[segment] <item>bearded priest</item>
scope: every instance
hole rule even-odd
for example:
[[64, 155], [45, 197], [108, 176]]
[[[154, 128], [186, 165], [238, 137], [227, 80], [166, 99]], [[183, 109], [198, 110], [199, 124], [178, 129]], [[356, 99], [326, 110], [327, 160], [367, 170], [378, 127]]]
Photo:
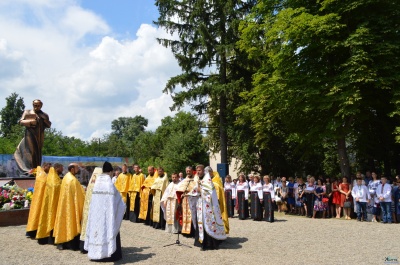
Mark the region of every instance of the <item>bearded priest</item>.
[[126, 212], [125, 213], [124, 220], [129, 220], [129, 214], [130, 200], [129, 196], [130, 194], [129, 190], [130, 186], [130, 182], [132, 177], [133, 176], [129, 173], [127, 164], [123, 164], [122, 169], [122, 173], [119, 174], [118, 177], [115, 182], [115, 186], [120, 193], [124, 202], [127, 206]]
[[79, 250], [82, 215], [85, 196], [83, 187], [75, 176], [80, 172], [78, 164], [72, 162], [68, 167], [68, 172], [63, 178], [60, 189], [60, 194], [55, 221], [54, 230], [55, 243], [60, 251], [61, 250], [66, 249]]
[[194, 188], [186, 195], [198, 197], [196, 208], [196, 213], [197, 217], [196, 224], [195, 246], [201, 247], [201, 250], [214, 249], [218, 249], [221, 241], [226, 239], [226, 236], [224, 224], [219, 205], [216, 191], [210, 175], [210, 171], [205, 171], [204, 166], [199, 164], [196, 168], [199, 180]]
[[149, 166], [148, 169], [148, 175], [143, 183], [141, 187], [140, 210], [139, 215], [139, 219], [143, 220], [145, 225], [152, 225], [152, 206], [153, 196], [150, 191], [151, 191], [151, 187], [153, 184], [158, 175], [153, 166]]
[[152, 215], [153, 228], [158, 229], [165, 229], [165, 226], [166, 222], [162, 213], [161, 204], [161, 199], [169, 183], [169, 179], [168, 179], [167, 175], [162, 167], [158, 167], [158, 176], [151, 187], [151, 192], [153, 196]]
[[181, 199], [182, 228], [182, 235], [189, 237], [195, 237], [196, 213], [196, 206], [198, 198], [197, 196], [187, 196], [188, 193], [192, 191], [198, 181], [198, 178], [191, 166], [186, 166], [186, 178], [181, 181], [178, 186], [177, 191], [177, 195], [178, 199]]
[[140, 172], [140, 168], [139, 165], [135, 164], [133, 166], [134, 173], [131, 178], [129, 185], [129, 190], [130, 206], [126, 209], [129, 213], [129, 220], [132, 222], [139, 222], [140, 204], [141, 191], [141, 186], [142, 186], [145, 179], [145, 178], [144, 174]]
[[162, 197], [161, 202], [161, 207], [164, 213], [164, 218], [166, 221], [166, 226], [165, 228], [166, 232], [173, 233], [175, 234], [180, 232], [180, 228], [179, 221], [177, 218], [176, 213], [178, 204], [177, 201], [177, 196], [176, 192], [178, 187], [179, 179], [178, 174], [174, 172], [171, 176], [172, 181], [167, 187]]

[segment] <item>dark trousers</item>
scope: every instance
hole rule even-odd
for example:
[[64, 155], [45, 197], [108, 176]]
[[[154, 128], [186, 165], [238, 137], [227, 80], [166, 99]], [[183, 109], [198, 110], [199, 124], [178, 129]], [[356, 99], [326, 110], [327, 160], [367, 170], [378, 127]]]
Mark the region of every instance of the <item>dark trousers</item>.
[[380, 202], [382, 212], [383, 216], [383, 220], [381, 220], [385, 223], [392, 223], [392, 217], [391, 206], [391, 202]]
[[356, 201], [357, 218], [359, 220], [361, 220], [361, 217], [365, 222], [367, 219], [366, 204], [367, 204], [366, 202], [362, 202]]
[[136, 194], [136, 196], [134, 204], [134, 211], [130, 211], [130, 208], [127, 209], [128, 212], [129, 210], [129, 220], [132, 222], [136, 222], [134, 223], [140, 222], [139, 216], [140, 210], [140, 198], [139, 194]]
[[130, 198], [129, 194], [127, 194], [126, 209], [123, 219], [124, 220], [129, 220], [129, 216], [130, 202]]

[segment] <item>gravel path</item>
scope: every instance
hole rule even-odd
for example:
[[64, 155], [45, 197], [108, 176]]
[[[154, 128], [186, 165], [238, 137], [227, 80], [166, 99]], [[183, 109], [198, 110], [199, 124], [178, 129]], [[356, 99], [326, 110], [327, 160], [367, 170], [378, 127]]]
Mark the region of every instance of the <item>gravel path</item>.
[[[195, 247], [191, 248], [175, 245], [168, 247], [162, 246], [175, 242], [176, 236], [154, 229], [143, 224], [137, 224], [124, 220], [121, 229], [121, 234], [123, 257], [117, 264], [198, 264], [204, 261], [217, 265], [227, 264], [231, 265], [238, 264], [385, 264], [386, 257], [398, 258], [399, 262], [394, 264], [400, 264], [400, 228], [398, 224], [385, 225], [381, 224], [332, 219], [310, 219], [302, 217], [284, 215], [276, 213], [276, 223], [258, 222], [250, 220], [241, 221], [236, 218], [230, 218], [230, 234], [227, 240], [221, 244], [220, 249], [204, 252]], [[0, 235], [2, 246], [0, 253], [0, 264], [61, 264], [95, 264], [87, 259], [87, 255], [68, 250], [58, 251], [56, 247], [47, 245], [41, 246], [35, 241], [25, 237], [25, 226], [16, 226], [12, 227], [0, 227]], [[180, 236], [181, 243], [193, 246], [194, 239]]]

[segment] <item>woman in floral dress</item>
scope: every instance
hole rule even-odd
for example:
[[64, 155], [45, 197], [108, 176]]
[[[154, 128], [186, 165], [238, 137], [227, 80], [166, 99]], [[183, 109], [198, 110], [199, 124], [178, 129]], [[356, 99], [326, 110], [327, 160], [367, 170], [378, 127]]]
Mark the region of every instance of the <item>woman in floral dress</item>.
[[323, 218], [325, 218], [326, 210], [327, 210], [327, 206], [322, 200], [325, 194], [325, 190], [322, 184], [322, 180], [320, 179], [317, 180], [317, 185], [314, 191], [315, 199], [314, 204], [313, 217], [311, 218], [315, 218], [316, 212], [322, 211], [323, 213], [322, 219]]

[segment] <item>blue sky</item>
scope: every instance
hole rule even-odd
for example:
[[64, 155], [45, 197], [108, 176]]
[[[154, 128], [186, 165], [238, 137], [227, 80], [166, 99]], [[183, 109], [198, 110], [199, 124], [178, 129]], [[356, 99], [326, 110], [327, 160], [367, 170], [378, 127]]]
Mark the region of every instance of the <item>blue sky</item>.
[[43, 110], [48, 113], [53, 123], [52, 127], [66, 135], [88, 140], [94, 137], [101, 137], [110, 132], [112, 120], [122, 117], [130, 117], [141, 115], [149, 120], [148, 130], [155, 130], [161, 123], [161, 119], [175, 114], [168, 109], [172, 104], [171, 95], [161, 93], [169, 79], [181, 72], [170, 50], [158, 44], [156, 38], [171, 38], [164, 30], [156, 27], [152, 22], [158, 18], [158, 12], [153, 1], [147, 0], [56, 0], [0, 0], [0, 109], [5, 106], [5, 98], [15, 92], [23, 98], [27, 109], [30, 109], [32, 100], [38, 98], [44, 102]]
[[81, 0], [82, 7], [92, 10], [101, 15], [108, 23], [115, 32], [121, 37], [134, 37], [141, 24], [152, 24], [152, 22], [157, 20], [158, 16], [158, 11], [154, 1], [150, 0], [113, 0], [115, 1], [107, 0]]

